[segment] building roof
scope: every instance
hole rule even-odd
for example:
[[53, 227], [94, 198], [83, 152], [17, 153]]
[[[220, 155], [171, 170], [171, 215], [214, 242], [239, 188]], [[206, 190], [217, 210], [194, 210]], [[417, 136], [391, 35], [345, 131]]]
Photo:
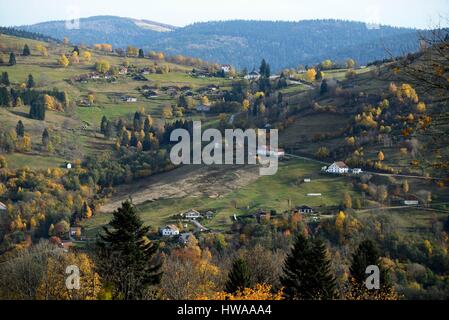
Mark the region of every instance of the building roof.
[[308, 206], [304, 205], [296, 208], [299, 210], [312, 210], [314, 209]]
[[172, 231], [179, 231], [179, 228], [172, 224], [173, 225], [168, 225], [164, 228], [166, 229], [170, 229]]
[[7, 208], [5, 204], [1, 202], [0, 203], [0, 210], [7, 210]]
[[335, 165], [339, 167], [340, 168], [349, 168], [344, 162], [340, 161], [339, 162], [335, 162]]

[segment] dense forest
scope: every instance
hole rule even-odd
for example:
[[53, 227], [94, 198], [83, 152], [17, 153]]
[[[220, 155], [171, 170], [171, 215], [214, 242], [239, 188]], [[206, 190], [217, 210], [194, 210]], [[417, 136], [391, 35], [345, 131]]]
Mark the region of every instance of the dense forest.
[[179, 54], [197, 57], [204, 60], [220, 63], [229, 63], [237, 67], [251, 69], [257, 66], [262, 58], [269, 60], [274, 71], [282, 68], [318, 63], [326, 59], [337, 61], [344, 61], [351, 57], [363, 65], [371, 61], [387, 58], [389, 54], [396, 55], [416, 51], [419, 46], [419, 31], [411, 29], [382, 26], [370, 26], [364, 23], [334, 20], [317, 20], [294, 22], [246, 21], [239, 20], [220, 22], [196, 23], [183, 28], [172, 28], [172, 32], [160, 32], [140, 27], [135, 20], [115, 17], [100, 16], [80, 20], [80, 29], [68, 30], [64, 27], [65, 21], [50, 22], [20, 27], [24, 30], [43, 33], [61, 39], [68, 37], [75, 43], [93, 44], [106, 42], [112, 44], [115, 48], [120, 47], [124, 48], [130, 44], [148, 50], [159, 50], [171, 55]]

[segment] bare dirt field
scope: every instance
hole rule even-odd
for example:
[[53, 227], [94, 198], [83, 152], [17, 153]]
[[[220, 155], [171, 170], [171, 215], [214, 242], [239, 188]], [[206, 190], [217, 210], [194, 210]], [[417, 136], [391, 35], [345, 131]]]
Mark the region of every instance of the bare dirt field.
[[134, 182], [131, 184], [119, 186], [112, 197], [101, 209], [101, 212], [107, 213], [112, 212], [121, 206], [121, 203], [131, 198], [134, 204], [138, 205], [143, 203], [165, 199], [206, 196], [212, 198], [219, 198], [234, 190], [244, 187], [259, 178], [259, 167], [247, 165], [220, 165], [216, 166], [196, 165], [186, 165], [172, 171], [154, 176]]

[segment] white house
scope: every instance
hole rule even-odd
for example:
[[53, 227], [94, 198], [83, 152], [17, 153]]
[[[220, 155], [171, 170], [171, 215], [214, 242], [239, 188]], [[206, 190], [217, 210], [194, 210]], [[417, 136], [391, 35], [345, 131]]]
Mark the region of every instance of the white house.
[[327, 168], [326, 172], [336, 174], [344, 174], [349, 172], [349, 168], [345, 163], [340, 161], [341, 162], [336, 162]]
[[201, 218], [202, 216], [199, 212], [193, 209], [190, 210], [186, 212], [181, 214], [181, 216], [187, 219], [193, 219], [193, 220]]
[[352, 173], [354, 174], [358, 174], [357, 175], [362, 173], [362, 169], [358, 168], [354, 168], [353, 170], [352, 168]]
[[6, 211], [7, 209], [6, 205], [4, 203], [0, 202], [0, 213], [2, 211]]
[[123, 95], [122, 100], [128, 103], [133, 103], [137, 102], [137, 98], [128, 96], [124, 96]]
[[222, 64], [221, 69], [224, 73], [228, 73], [232, 70], [232, 66], [230, 65], [223, 65]]
[[174, 225], [167, 225], [165, 228], [161, 229], [161, 235], [166, 237], [170, 237], [179, 235], [180, 232], [178, 228]]
[[304, 214], [310, 214], [314, 213], [314, 212], [313, 208], [303, 205], [305, 206], [298, 207], [297, 209], [299, 213]]
[[245, 79], [250, 80], [258, 80], [260, 77], [260, 73], [256, 71], [253, 71], [249, 73], [249, 74], [245, 76]]

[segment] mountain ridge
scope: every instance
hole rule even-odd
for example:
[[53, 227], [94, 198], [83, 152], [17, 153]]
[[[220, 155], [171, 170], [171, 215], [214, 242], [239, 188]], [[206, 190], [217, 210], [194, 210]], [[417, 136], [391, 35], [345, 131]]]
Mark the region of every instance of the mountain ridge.
[[108, 43], [121, 48], [131, 45], [147, 50], [163, 51], [170, 55], [184, 55], [197, 57], [208, 61], [220, 63], [229, 63], [241, 69], [257, 67], [263, 57], [267, 59], [274, 70], [296, 67], [300, 65], [315, 64], [327, 59], [341, 62], [352, 57], [362, 65], [372, 61], [388, 58], [389, 54], [400, 55], [407, 52], [413, 52], [419, 50], [419, 34], [422, 30], [381, 25], [376, 28], [361, 22], [328, 19], [324, 20], [304, 20], [296, 22], [290, 21], [238, 20], [199, 22], [182, 27], [176, 27], [158, 22], [112, 16], [95, 16], [80, 19], [80, 30], [66, 30], [62, 20], [17, 27], [23, 30], [42, 33], [60, 39], [68, 36], [73, 43], [82, 43], [90, 45], [97, 43]]

